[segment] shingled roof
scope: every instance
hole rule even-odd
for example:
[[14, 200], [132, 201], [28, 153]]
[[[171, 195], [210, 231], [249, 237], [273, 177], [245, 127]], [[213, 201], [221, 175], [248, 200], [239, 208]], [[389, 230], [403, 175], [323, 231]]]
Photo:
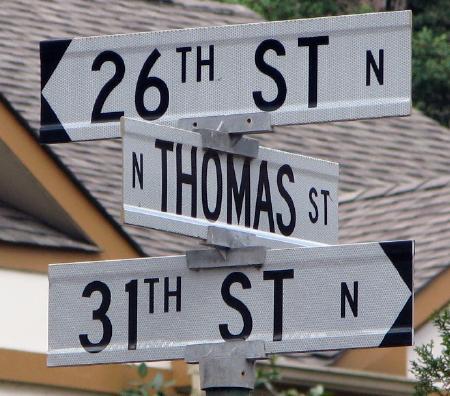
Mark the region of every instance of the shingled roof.
[[306, 125], [276, 128], [276, 134], [263, 137], [271, 147], [337, 162], [340, 164], [340, 191], [344, 192], [382, 185], [387, 182], [403, 183], [420, 179], [430, 179], [448, 173], [450, 162], [450, 134], [448, 129], [441, 126], [436, 122], [413, 109], [411, 116]]
[[[275, 133], [266, 135], [261, 138], [266, 146], [339, 162], [340, 166], [340, 189], [343, 194], [340, 207], [340, 243], [412, 238], [417, 241], [416, 256], [416, 284], [421, 287], [450, 263], [450, 200], [450, 179], [445, 177], [450, 167], [450, 135], [448, 130], [416, 111], [409, 117], [343, 122], [275, 128]], [[133, 0], [53, 0], [3, 0], [0, 15], [0, 91], [12, 106], [26, 121], [32, 132], [37, 133], [39, 126], [39, 41], [46, 39], [204, 26], [259, 21], [259, 17], [240, 6], [192, 0], [180, 0], [165, 2]], [[49, 147], [88, 192], [93, 200], [103, 207], [114, 222], [123, 228], [148, 256], [178, 253], [199, 243], [191, 239], [137, 227], [121, 225], [121, 140], [100, 141], [54, 145]]]
[[0, 201], [0, 241], [17, 244], [38, 246], [43, 247], [48, 247], [78, 250], [90, 252], [95, 252], [99, 249], [90, 244], [78, 241], [51, 227], [30, 215], [12, 207], [4, 202]]
[[340, 200], [340, 239], [341, 243], [367, 242], [381, 240], [404, 240], [411, 239], [416, 241], [415, 252], [415, 275], [414, 279], [416, 292], [420, 290], [428, 281], [450, 265], [450, 176], [445, 175], [440, 177], [425, 180], [421, 179], [406, 183], [387, 183], [383, 186], [368, 189], [351, 193], [343, 194]]

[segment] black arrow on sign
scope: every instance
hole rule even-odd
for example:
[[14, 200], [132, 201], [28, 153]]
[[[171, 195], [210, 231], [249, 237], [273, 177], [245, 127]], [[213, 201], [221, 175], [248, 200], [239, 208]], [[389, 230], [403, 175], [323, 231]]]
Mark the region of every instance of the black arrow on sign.
[[413, 315], [413, 268], [414, 246], [414, 241], [397, 241], [393, 242], [380, 242], [380, 245], [384, 252], [398, 272], [400, 276], [411, 292], [411, 296], [405, 304], [391, 328], [380, 343], [380, 347], [403, 346], [408, 346], [412, 345], [413, 329], [413, 325], [412, 321]]
[[41, 79], [41, 122], [40, 135], [39, 139], [41, 143], [55, 143], [70, 142], [71, 140], [52, 108], [42, 94], [42, 91], [54, 72], [70, 44], [72, 40], [49, 40], [40, 42]]

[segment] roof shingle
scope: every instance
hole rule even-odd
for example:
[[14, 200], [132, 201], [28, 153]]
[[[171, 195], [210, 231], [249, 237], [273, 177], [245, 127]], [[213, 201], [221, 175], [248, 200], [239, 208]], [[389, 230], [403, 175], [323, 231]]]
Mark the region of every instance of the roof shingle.
[[5, 203], [0, 201], [0, 240], [5, 242], [55, 248], [61, 248], [78, 250], [90, 252], [97, 252], [98, 248], [94, 245], [79, 241], [69, 237], [63, 233], [45, 224], [29, 215], [10, 206]]

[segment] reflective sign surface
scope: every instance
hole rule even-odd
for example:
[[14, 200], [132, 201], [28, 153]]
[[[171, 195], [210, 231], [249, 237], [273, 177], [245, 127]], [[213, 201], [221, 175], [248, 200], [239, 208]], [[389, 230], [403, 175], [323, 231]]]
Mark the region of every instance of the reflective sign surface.
[[120, 137], [118, 121], [122, 115], [176, 125], [177, 120], [185, 118], [266, 112], [270, 113], [272, 126], [403, 115], [410, 114], [411, 100], [410, 86], [411, 72], [411, 13], [407, 11], [344, 16], [168, 31], [57, 40], [42, 42], [40, 46], [42, 98], [41, 126], [40, 139], [45, 143]]
[[208, 227], [212, 225], [253, 234], [263, 238], [265, 246], [280, 246], [280, 241], [304, 246], [301, 239], [328, 244], [337, 243], [338, 231], [338, 164], [271, 149], [259, 147], [258, 157], [254, 159], [203, 148], [201, 134], [145, 122], [124, 118], [122, 126], [123, 132], [123, 186], [124, 222], [206, 239]]
[[412, 345], [413, 269], [414, 242], [403, 241], [307, 248], [268, 250], [265, 264], [261, 268], [251, 267], [220, 268], [195, 271], [187, 269], [186, 256], [178, 256], [49, 266], [49, 345], [48, 364], [52, 366], [177, 359], [183, 359], [185, 347], [192, 344], [213, 343], [239, 339], [264, 341], [268, 354], [351, 348]]

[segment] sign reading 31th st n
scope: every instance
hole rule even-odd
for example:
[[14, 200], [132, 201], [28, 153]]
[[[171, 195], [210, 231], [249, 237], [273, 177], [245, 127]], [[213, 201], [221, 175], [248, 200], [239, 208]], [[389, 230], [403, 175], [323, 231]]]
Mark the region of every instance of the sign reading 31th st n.
[[413, 270], [414, 245], [412, 241], [398, 241], [306, 248], [268, 250], [264, 265], [260, 268], [248, 266], [195, 270], [188, 269], [186, 256], [177, 256], [49, 266], [49, 300], [48, 365], [52, 366], [177, 359], [186, 358], [186, 346], [237, 340], [262, 341], [268, 354], [369, 347], [403, 346], [412, 344]]
[[40, 45], [42, 94], [41, 141], [47, 143], [120, 137], [118, 121], [122, 115], [176, 125], [179, 119], [263, 112], [271, 113], [271, 125], [282, 125], [389, 116], [406, 115], [410, 113], [411, 12], [406, 11], [204, 28], [47, 41]]

